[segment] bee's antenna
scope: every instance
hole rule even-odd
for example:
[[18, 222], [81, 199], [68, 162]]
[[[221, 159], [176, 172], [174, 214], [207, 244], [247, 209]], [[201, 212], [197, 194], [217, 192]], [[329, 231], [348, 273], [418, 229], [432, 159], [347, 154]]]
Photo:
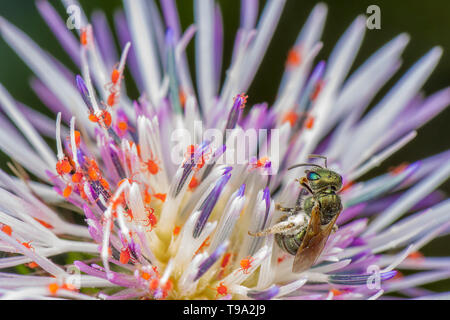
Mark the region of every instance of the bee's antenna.
[[327, 168], [327, 157], [320, 155], [312, 154], [307, 157], [312, 158], [320, 158], [324, 159], [325, 168]]
[[315, 164], [303, 163], [301, 164], [297, 164], [292, 166], [287, 169], [288, 170], [290, 170], [298, 167], [305, 166], [312, 166], [316, 167], [323, 168], [322, 166]]

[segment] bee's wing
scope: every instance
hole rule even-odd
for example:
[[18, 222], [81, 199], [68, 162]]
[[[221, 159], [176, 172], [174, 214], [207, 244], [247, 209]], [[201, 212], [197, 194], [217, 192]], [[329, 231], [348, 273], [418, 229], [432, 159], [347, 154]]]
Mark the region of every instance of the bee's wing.
[[321, 226], [320, 219], [320, 211], [319, 206], [317, 203], [313, 208], [311, 214], [311, 218], [304, 237], [295, 257], [292, 271], [295, 273], [299, 273], [305, 271], [314, 264], [324, 248], [328, 238], [332, 230], [336, 220], [339, 214], [336, 214], [330, 222], [326, 225]]

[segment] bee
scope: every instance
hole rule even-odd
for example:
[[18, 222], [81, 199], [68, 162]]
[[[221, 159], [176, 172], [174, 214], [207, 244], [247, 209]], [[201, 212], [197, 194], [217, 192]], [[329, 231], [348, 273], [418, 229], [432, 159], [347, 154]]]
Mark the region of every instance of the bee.
[[304, 171], [306, 175], [296, 180], [311, 196], [307, 197], [301, 205], [302, 190], [300, 193], [294, 208], [287, 208], [277, 204], [276, 209], [283, 212], [286, 212], [274, 226], [256, 233], [248, 232], [250, 236], [264, 236], [270, 234], [275, 234], [275, 239], [280, 248], [290, 254], [295, 256], [292, 269], [293, 272], [298, 273], [305, 271], [313, 265], [323, 250], [331, 232], [336, 230], [335, 223], [342, 209], [342, 204], [338, 193], [342, 187], [342, 177], [337, 173], [327, 168], [327, 158], [320, 155], [310, 155], [309, 158], [321, 158], [325, 160], [325, 167], [315, 164], [306, 163], [292, 166], [288, 170], [304, 166], [310, 166], [312, 169]]

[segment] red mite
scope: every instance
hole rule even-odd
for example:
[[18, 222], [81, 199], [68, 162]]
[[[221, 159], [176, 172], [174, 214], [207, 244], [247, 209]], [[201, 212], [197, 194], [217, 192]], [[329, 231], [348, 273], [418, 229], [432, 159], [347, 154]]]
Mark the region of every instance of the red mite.
[[115, 84], [118, 82], [120, 75], [120, 74], [119, 70], [115, 69], [114, 68], [111, 74], [111, 81], [114, 85]]
[[228, 294], [228, 287], [223, 283], [225, 282], [220, 282], [218, 287], [216, 287], [217, 295], [216, 293], [216, 298], [220, 295], [222, 295], [223, 296]]
[[159, 168], [158, 163], [157, 165], [158, 160], [156, 158], [152, 158], [147, 161], [143, 163], [144, 169], [146, 169], [150, 174], [154, 175], [158, 173], [160, 169]]
[[111, 92], [109, 96], [108, 95], [107, 104], [108, 106], [113, 107], [116, 103], [117, 97], [117, 93], [115, 92]]
[[153, 228], [157, 223], [157, 219], [155, 215], [154, 214], [154, 208], [149, 208], [151, 209], [146, 209], [147, 213], [147, 217], [145, 221], [144, 219], [145, 225], [143, 226]]
[[242, 270], [245, 274], [249, 272], [249, 268], [251, 268], [254, 260], [255, 259], [250, 256], [249, 256], [240, 261], [241, 268], [238, 270]]

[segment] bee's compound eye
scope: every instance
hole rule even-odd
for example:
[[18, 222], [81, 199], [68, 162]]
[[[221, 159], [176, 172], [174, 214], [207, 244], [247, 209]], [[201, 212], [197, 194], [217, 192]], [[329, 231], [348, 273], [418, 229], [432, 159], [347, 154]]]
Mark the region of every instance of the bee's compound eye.
[[317, 180], [320, 179], [320, 175], [315, 172], [308, 172], [307, 175], [307, 179], [311, 181]]

